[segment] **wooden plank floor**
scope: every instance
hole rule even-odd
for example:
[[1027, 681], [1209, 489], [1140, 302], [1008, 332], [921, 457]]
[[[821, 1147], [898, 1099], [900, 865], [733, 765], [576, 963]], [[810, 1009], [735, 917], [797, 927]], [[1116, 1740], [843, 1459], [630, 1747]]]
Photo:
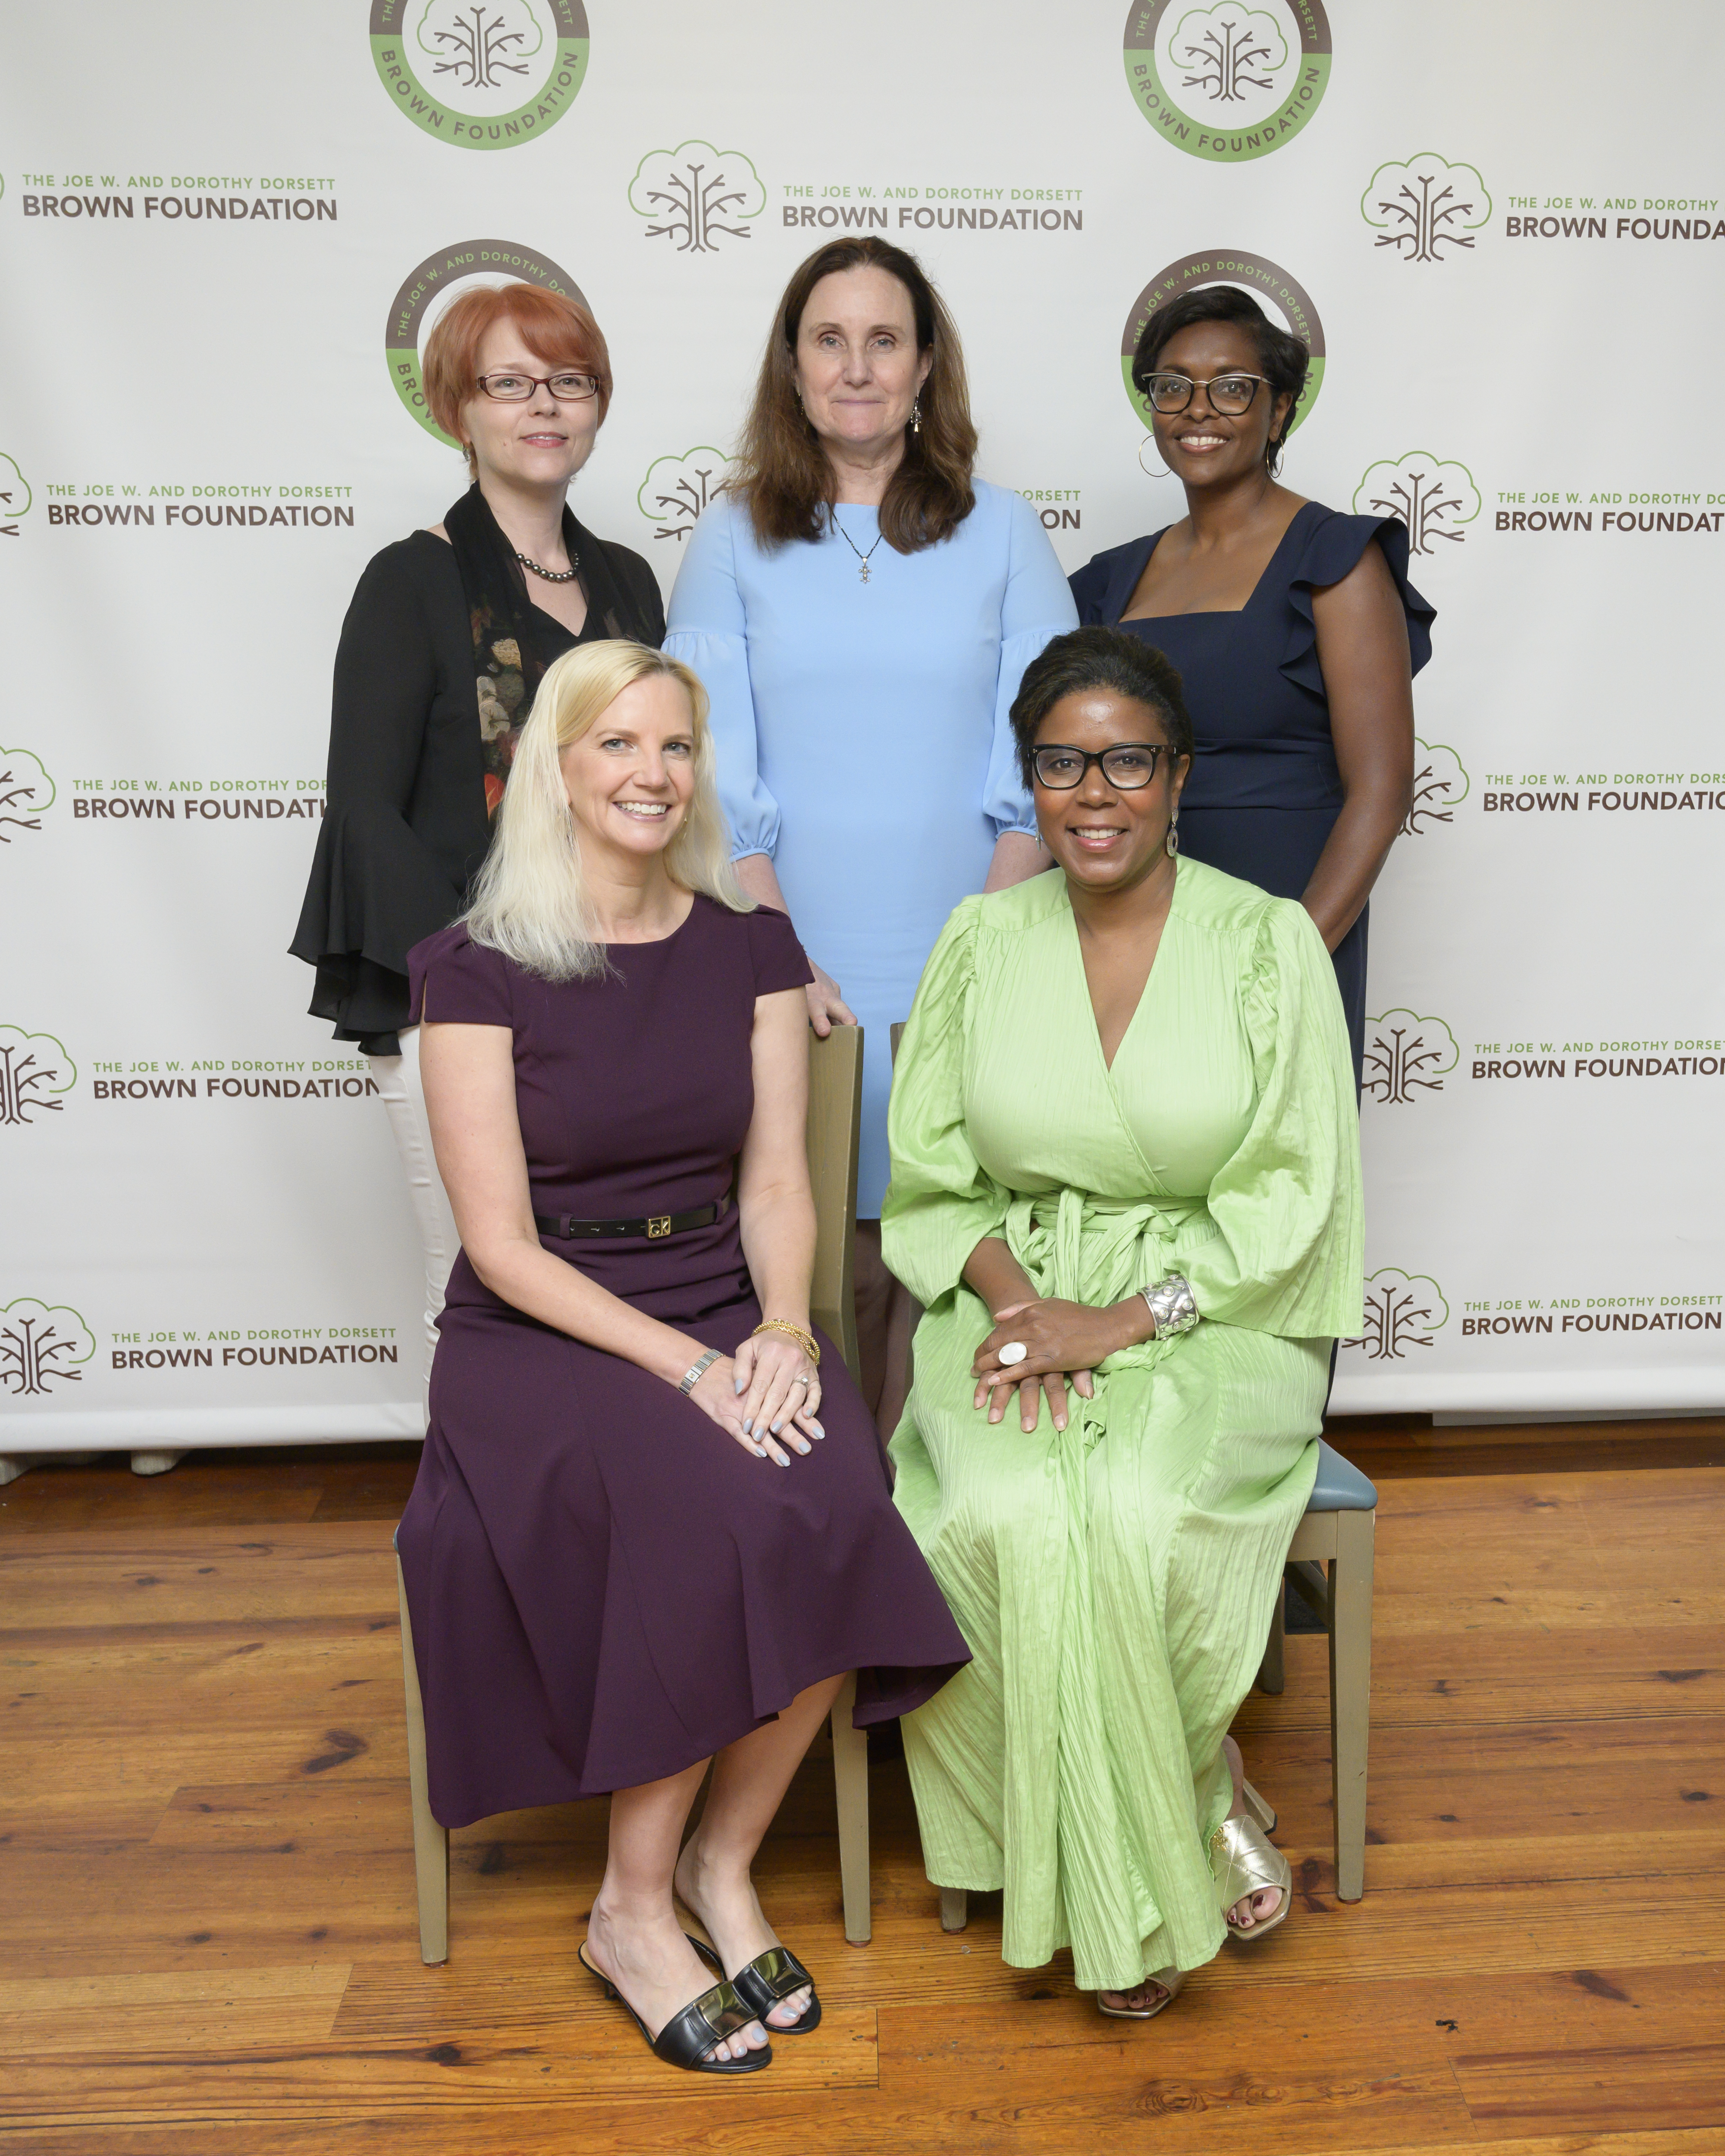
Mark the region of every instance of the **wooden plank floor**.
[[603, 1861], [601, 1804], [498, 1818], [454, 1836], [451, 1962], [429, 1971], [417, 1958], [390, 1529], [413, 1472], [409, 1448], [196, 1455], [161, 1481], [136, 1481], [120, 1465], [34, 1471], [0, 1497], [0, 2147], [61, 2156], [549, 2156], [549, 2151], [975, 2152], [1492, 2151], [1495, 2156], [1725, 2156], [1725, 1424], [1503, 1431], [1347, 1426], [1344, 1440], [1381, 1485], [1368, 1898], [1344, 1907], [1332, 1896], [1323, 1640], [1291, 1636], [1286, 1696], [1249, 1700], [1237, 1726], [1251, 1774], [1279, 1804], [1298, 1890], [1291, 1919], [1259, 1949], [1229, 1949], [1151, 2026], [1105, 2021], [1070, 1989], [1069, 1968], [1018, 1973], [1000, 1964], [998, 1898], [977, 1898], [967, 1933], [942, 1934], [900, 1761], [875, 1765], [875, 1942], [860, 1951], [842, 1941], [829, 1764], [806, 1764], [762, 1858], [762, 1898], [821, 1981], [826, 2020], [756, 2082], [716, 2085], [662, 2069], [575, 1965], [573, 1949]]

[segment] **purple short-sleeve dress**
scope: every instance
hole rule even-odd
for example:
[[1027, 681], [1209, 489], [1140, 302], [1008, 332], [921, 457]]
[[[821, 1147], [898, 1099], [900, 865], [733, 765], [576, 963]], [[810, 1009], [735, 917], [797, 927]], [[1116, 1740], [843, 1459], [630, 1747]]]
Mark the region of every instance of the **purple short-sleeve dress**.
[[[809, 1684], [857, 1668], [859, 1724], [886, 1718], [924, 1702], [970, 1656], [962, 1635], [891, 1500], [871, 1419], [834, 1347], [823, 1340], [823, 1441], [785, 1469], [751, 1456], [671, 1386], [635, 1365], [541, 1324], [486, 1290], [462, 1253], [452, 1270], [431, 1379], [429, 1431], [398, 1538], [425, 1705], [432, 1810], [445, 1825], [647, 1783], [676, 1773], [770, 1719]], [[756, 996], [802, 985], [811, 973], [788, 920], [768, 909], [741, 915], [698, 896], [683, 927], [660, 942], [612, 947], [607, 978], [552, 984], [449, 927], [409, 953], [413, 1019], [510, 1027], [521, 1127], [536, 1214], [612, 1219], [683, 1212], [726, 1197], [753, 1111], [751, 1038]], [[542, 1246], [639, 1308], [730, 1354], [760, 1322], [733, 1204], [712, 1225], [660, 1240], [545, 1240]]]

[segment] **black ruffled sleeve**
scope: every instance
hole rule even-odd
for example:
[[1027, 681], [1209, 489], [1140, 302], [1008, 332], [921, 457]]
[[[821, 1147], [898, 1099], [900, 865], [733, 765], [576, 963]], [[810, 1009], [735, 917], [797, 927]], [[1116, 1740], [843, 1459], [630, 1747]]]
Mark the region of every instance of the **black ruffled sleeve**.
[[1409, 542], [1407, 528], [1399, 519], [1332, 513], [1318, 525], [1306, 544], [1291, 581], [1288, 596], [1291, 620], [1279, 670], [1291, 680], [1321, 698], [1327, 693], [1318, 656], [1312, 593], [1343, 580], [1359, 562], [1368, 544], [1376, 540], [1394, 579], [1406, 619], [1413, 674], [1417, 674], [1431, 657], [1430, 627], [1436, 611], [1409, 582]]
[[[335, 665], [326, 812], [291, 952], [317, 969], [311, 1012], [335, 1024], [337, 1039], [358, 1041], [371, 1053], [394, 1053], [396, 1030], [408, 1022], [408, 951], [446, 924], [462, 907], [470, 845], [485, 838], [476, 716], [452, 742], [429, 745], [440, 695], [449, 701], [449, 665], [439, 663], [439, 624], [431, 617], [443, 593], [435, 572], [453, 578], [454, 567], [423, 551], [444, 542], [421, 537], [385, 548], [365, 569], [344, 622]], [[455, 622], [441, 626], [460, 635], [458, 582]], [[460, 767], [444, 775], [437, 767], [453, 760]]]

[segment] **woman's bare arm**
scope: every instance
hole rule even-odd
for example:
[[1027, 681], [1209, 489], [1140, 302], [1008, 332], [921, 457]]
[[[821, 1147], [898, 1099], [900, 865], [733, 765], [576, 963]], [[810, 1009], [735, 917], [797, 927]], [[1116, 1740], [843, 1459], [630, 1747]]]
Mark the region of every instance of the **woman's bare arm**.
[[[541, 1246], [536, 1228], [516, 1106], [511, 1034], [501, 1026], [426, 1023], [421, 1029], [420, 1064], [434, 1152], [467, 1258], [481, 1282], [501, 1300], [561, 1332], [635, 1364], [675, 1387], [706, 1349], [700, 1338], [649, 1317]], [[690, 1396], [726, 1433], [757, 1455], [788, 1465], [788, 1457], [767, 1434], [745, 1431], [732, 1359], [720, 1356], [694, 1387]]]
[[1409, 648], [1401, 598], [1379, 547], [1373, 542], [1348, 577], [1312, 595], [1318, 656], [1326, 686], [1344, 803], [1301, 899], [1332, 952], [1341, 942], [1364, 906], [1409, 806], [1414, 766], [1413, 711]]
[[421, 1029], [421, 1068], [437, 1164], [452, 1205], [463, 1248], [480, 1281], [502, 1301], [562, 1332], [637, 1364], [675, 1384], [703, 1348], [693, 1337], [645, 1316], [542, 1247], [536, 1229], [516, 1107], [511, 1034], [505, 1026], [427, 1023]]

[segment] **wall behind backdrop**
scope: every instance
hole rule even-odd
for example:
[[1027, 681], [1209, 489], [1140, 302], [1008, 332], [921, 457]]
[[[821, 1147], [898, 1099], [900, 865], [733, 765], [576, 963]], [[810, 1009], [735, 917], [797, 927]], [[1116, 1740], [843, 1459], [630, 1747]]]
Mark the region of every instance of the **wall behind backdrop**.
[[0, 879], [7, 923], [0, 1016], [0, 1451], [417, 1435], [415, 1237], [384, 1116], [361, 1061], [305, 1014], [311, 972], [285, 956], [321, 817], [330, 670], [342, 610], [368, 557], [447, 508], [465, 482], [418, 397], [418, 357], [437, 312], [471, 280], [522, 276], [584, 295], [610, 339], [619, 389], [576, 501], [583, 522], [647, 554], [667, 588], [739, 421], [773, 303], [793, 264], [828, 233], [869, 228], [916, 249], [945, 289], [966, 339], [987, 475], [1034, 501], [1066, 567], [1181, 514], [1123, 371], [1147, 308], [1194, 280], [1245, 284], [1319, 356], [1284, 477], [1331, 506], [1407, 518], [1416, 582], [1438, 608], [1435, 660], [1416, 685], [1420, 798], [1373, 904], [1367, 1099], [1368, 1329], [1342, 1353], [1334, 1404], [1343, 1411], [1712, 1409], [1725, 1405], [1725, 1262], [1716, 1168], [1725, 1086], [1725, 748], [1715, 684], [1725, 492], [1713, 361], [1725, 324], [1725, 160], [1716, 118], [1725, 19], [1707, 0], [1450, 0], [998, 2], [988, 8], [883, 0], [841, 26], [795, 1], [312, 0], [239, 10], [180, 0], [150, 14], [100, 1], [8, 16], [0, 151], [0, 572], [8, 665], [0, 698]]

